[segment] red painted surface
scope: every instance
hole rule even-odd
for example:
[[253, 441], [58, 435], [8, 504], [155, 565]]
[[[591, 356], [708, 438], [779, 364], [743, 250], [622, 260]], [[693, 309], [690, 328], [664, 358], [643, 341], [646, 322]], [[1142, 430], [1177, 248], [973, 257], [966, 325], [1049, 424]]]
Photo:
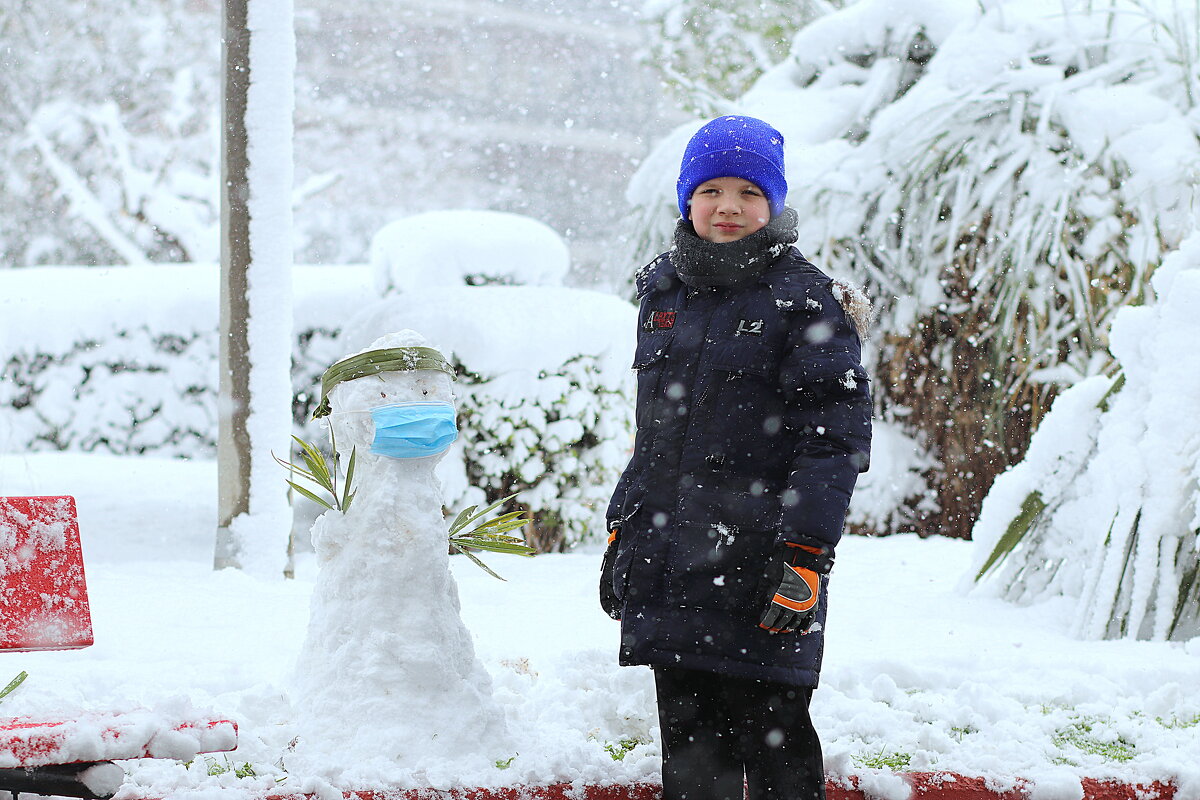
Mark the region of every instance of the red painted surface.
[[[570, 783], [545, 786], [537, 786], [440, 790], [428, 789], [357, 791], [344, 792], [345, 800], [661, 800], [661, 786], [651, 784], [574, 786]], [[911, 800], [1028, 800], [1028, 782], [1018, 779], [1008, 788], [990, 787], [985, 779], [948, 773], [908, 773], [900, 775], [912, 790]], [[1083, 800], [1172, 800], [1175, 794], [1175, 786], [1159, 781], [1135, 785], [1082, 779]], [[827, 800], [871, 800], [872, 796], [862, 791], [856, 777], [831, 777], [827, 783]], [[293, 793], [269, 795], [261, 800], [315, 800], [315, 795]]]
[[1092, 779], [1082, 779], [1085, 800], [1173, 800], [1177, 789], [1173, 784], [1160, 781], [1155, 781], [1151, 783], [1134, 785], [1107, 781], [1100, 781]]
[[[85, 648], [94, 642], [74, 497], [0, 497], [0, 650], [24, 651]], [[0, 719], [0, 768], [31, 767], [148, 757], [176, 757], [181, 751], [211, 752], [235, 749], [237, 742], [237, 726], [233, 721], [181, 717], [143, 710], [122, 713], [84, 712], [71, 719], [46, 719], [20, 718]]]
[[[912, 790], [911, 800], [1027, 800], [1029, 796], [1028, 781], [1014, 778], [1011, 786], [1002, 788], [989, 785], [985, 779], [949, 773], [906, 773], [901, 776]], [[1143, 784], [1127, 784], [1086, 778], [1082, 780], [1083, 800], [1172, 800], [1177, 789], [1174, 785], [1160, 781]], [[832, 778], [827, 783], [827, 800], [870, 800], [871, 796], [860, 789], [858, 778], [852, 776], [845, 778]]]
[[20, 651], [84, 648], [94, 643], [74, 497], [0, 497], [0, 649]]
[[[661, 796], [661, 787], [655, 784], [636, 783], [632, 784], [588, 785], [578, 786], [565, 783], [542, 786], [524, 786], [489, 788], [469, 788], [442, 790], [426, 789], [349, 791], [344, 793], [345, 800], [659, 800]], [[315, 795], [296, 793], [267, 795], [263, 800], [315, 800]]]
[[[36, 719], [23, 717], [0, 720], [0, 768], [31, 767], [149, 757], [164, 757], [163, 747], [171, 751], [167, 757], [174, 757], [178, 748], [192, 746], [197, 753], [234, 750], [237, 743], [237, 724], [231, 720], [193, 719], [170, 719], [151, 711], [136, 711], [123, 713], [87, 713], [71, 719]], [[167, 740], [163, 746], [157, 738], [164, 733], [181, 734], [187, 737], [187, 745], [176, 739]]]

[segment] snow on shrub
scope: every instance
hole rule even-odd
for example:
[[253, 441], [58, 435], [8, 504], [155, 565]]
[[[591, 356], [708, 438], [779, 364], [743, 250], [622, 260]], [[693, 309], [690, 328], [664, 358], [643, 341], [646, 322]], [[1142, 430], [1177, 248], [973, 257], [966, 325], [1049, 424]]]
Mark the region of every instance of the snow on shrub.
[[520, 492], [519, 500], [535, 517], [531, 539], [542, 550], [558, 550], [603, 533], [605, 505], [628, 457], [633, 431], [631, 359], [636, 325], [636, 308], [617, 297], [587, 291], [555, 287], [457, 286], [403, 294], [377, 302], [348, 323], [341, 344], [345, 350], [361, 349], [383, 332], [409, 328], [421, 333], [457, 366], [461, 438], [443, 463], [442, 477], [448, 506], [455, 508]]
[[[64, 267], [27, 268], [0, 272], [0, 436], [0, 452], [69, 451], [207, 458], [215, 455], [217, 431], [219, 269], [215, 264], [98, 268]], [[345, 317], [371, 297], [365, 267], [296, 267], [294, 271], [296, 340], [293, 371], [300, 407], [311, 388], [310, 375], [302, 370], [308, 343], [337, 328]]]
[[1076, 599], [1075, 631], [1086, 638], [1190, 639], [1200, 634], [1200, 416], [1196, 415], [1200, 378], [1200, 235], [1197, 231], [1165, 259], [1152, 280], [1159, 300], [1151, 305], [1121, 309], [1112, 325], [1111, 348], [1120, 370], [1116, 379], [1096, 376], [1062, 393], [1034, 438], [1025, 459], [995, 481], [975, 530], [975, 563], [968, 585], [986, 578], [991, 592], [1013, 601], [1031, 602], [1062, 594]]
[[81, 268], [30, 268], [0, 272], [0, 313], [3, 347], [0, 357], [0, 452], [59, 450], [167, 454], [184, 457], [207, 455], [215, 451], [217, 374], [217, 272], [215, 267], [175, 267]]
[[[455, 346], [444, 351], [459, 367], [461, 441], [439, 466], [449, 504], [454, 508], [521, 490], [520, 501], [538, 516], [538, 545], [563, 548], [603, 529], [602, 508], [625, 462], [632, 437], [631, 358], [637, 310], [624, 300], [598, 293], [547, 287], [457, 287], [398, 296], [397, 309], [410, 300], [416, 308], [395, 323], [394, 330], [410, 327]], [[173, 265], [169, 267], [33, 268], [0, 272], [0, 452], [71, 451], [209, 458], [216, 454], [218, 270], [215, 266]], [[308, 441], [325, 441], [324, 432], [310, 418], [318, 398], [321, 373], [353, 347], [340, 334], [348, 319], [374, 299], [367, 267], [297, 267], [294, 280], [293, 419], [297, 433]], [[297, 530], [306, 530], [314, 509], [297, 515]]]
[[936, 498], [926, 485], [924, 475], [937, 464], [924, 446], [898, 423], [878, 419], [873, 426], [871, 448], [871, 470], [860, 476], [850, 503], [848, 518], [855, 533], [872, 534], [911, 529], [917, 526], [920, 516], [929, 514], [936, 510]]
[[481, 210], [450, 210], [429, 212], [401, 219], [384, 226], [372, 239], [370, 257], [376, 288], [380, 295], [396, 291], [416, 291], [439, 286], [503, 284], [512, 285], [561, 285], [569, 268], [570, 256], [568, 246], [552, 228], [532, 218], [511, 213]]

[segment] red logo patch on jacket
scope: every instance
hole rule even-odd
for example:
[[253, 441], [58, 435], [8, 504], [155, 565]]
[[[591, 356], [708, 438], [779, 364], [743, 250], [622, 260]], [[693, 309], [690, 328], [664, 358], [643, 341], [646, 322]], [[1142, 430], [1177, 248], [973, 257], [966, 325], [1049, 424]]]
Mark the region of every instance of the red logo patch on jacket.
[[646, 327], [651, 330], [670, 329], [674, 326], [676, 315], [676, 311], [653, 311]]

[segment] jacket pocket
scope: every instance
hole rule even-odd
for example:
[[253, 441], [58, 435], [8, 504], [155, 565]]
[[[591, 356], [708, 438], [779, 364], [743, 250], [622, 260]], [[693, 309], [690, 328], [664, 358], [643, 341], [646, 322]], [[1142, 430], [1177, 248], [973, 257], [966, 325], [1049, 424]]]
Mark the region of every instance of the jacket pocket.
[[764, 344], [751, 339], [747, 341], [727, 340], [714, 342], [708, 346], [708, 363], [713, 369], [731, 374], [731, 376], [746, 374], [764, 378], [769, 377], [773, 369], [773, 361], [769, 348]]
[[671, 330], [642, 333], [638, 339], [632, 368], [637, 371], [637, 391], [635, 409], [635, 420], [639, 431], [651, 427], [656, 407], [659, 401], [661, 392], [660, 385], [667, 360], [667, 352], [672, 336]]
[[644, 333], [639, 336], [636, 346], [632, 368], [639, 371], [647, 369], [658, 363], [664, 358], [673, 333], [669, 330]]
[[762, 530], [739, 529], [719, 524], [704, 526], [680, 525], [674, 529], [667, 588], [669, 604], [676, 606], [758, 613], [759, 588], [767, 559], [773, 546], [773, 537]]
[[780, 525], [781, 509], [778, 482], [754, 478], [742, 478], [716, 474], [711, 478], [697, 477], [695, 486], [680, 491], [678, 519], [685, 524], [711, 526], [723, 525], [733, 529], [776, 531]]

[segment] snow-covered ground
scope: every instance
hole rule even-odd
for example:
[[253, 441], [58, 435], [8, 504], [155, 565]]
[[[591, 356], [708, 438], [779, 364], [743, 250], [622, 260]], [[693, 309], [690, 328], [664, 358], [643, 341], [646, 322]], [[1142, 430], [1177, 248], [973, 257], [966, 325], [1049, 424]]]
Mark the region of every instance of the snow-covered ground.
[[[944, 770], [990, 777], [1001, 785], [1015, 777], [1033, 779], [1038, 800], [1079, 798], [1078, 777], [1176, 781], [1180, 800], [1200, 799], [1200, 639], [1186, 643], [1084, 642], [1068, 637], [1068, 608], [1057, 600], [1023, 608], [958, 591], [973, 556], [969, 542], [900, 537], [844, 540], [833, 574], [825, 671], [813, 706], [830, 773], [860, 775], [885, 799], [901, 796], [885, 764], [908, 770]], [[96, 645], [83, 651], [5, 654], [0, 682], [25, 669], [29, 680], [0, 704], [3, 714], [70, 713], [71, 708], [198, 707], [235, 718], [241, 727], [237, 752], [197, 758], [191, 765], [157, 761], [127, 762], [132, 784], [148, 784], [175, 797], [237, 797], [250, 791], [320, 789], [318, 778], [285, 771], [297, 713], [290, 701], [291, 672], [305, 633], [316, 565], [310, 553], [300, 555], [297, 580], [264, 581], [236, 572], [211, 571], [216, 489], [215, 465], [211, 463], [38, 453], [0, 456], [0, 494], [74, 495], [78, 502], [96, 638]], [[486, 557], [508, 581], [498, 582], [461, 558], [452, 559], [466, 621], [508, 721], [511, 752], [428, 761], [418, 749], [398, 757], [394, 774], [361, 774], [361, 784], [393, 782], [436, 786], [658, 780], [658, 742], [651, 676], [646, 669], [616, 667], [617, 625], [602, 614], [595, 600], [598, 550], [525, 558]]]

